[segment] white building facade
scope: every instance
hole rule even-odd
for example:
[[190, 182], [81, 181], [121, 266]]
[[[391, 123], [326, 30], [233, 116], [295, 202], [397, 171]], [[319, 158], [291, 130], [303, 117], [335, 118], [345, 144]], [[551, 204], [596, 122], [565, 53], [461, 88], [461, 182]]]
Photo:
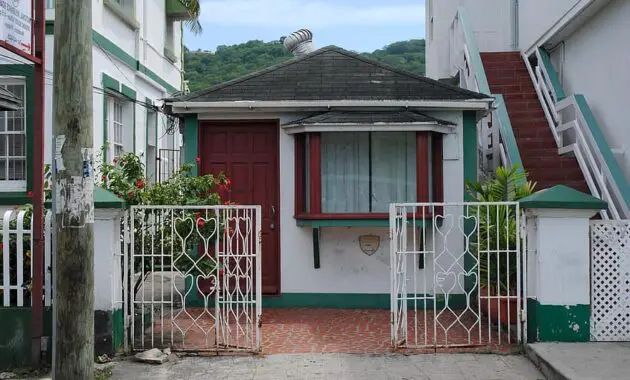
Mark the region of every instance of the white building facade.
[[[587, 128], [584, 138], [588, 141], [593, 132], [593, 155], [596, 161], [607, 161], [604, 176], [609, 177], [606, 182], [617, 182], [618, 189], [607, 188], [610, 193], [617, 193], [617, 198], [626, 200], [626, 211], [630, 193], [627, 183], [630, 179], [630, 133], [627, 124], [628, 101], [625, 92], [630, 86], [630, 73], [627, 69], [630, 59], [630, 50], [623, 47], [630, 34], [630, 1], [624, 0], [426, 0], [426, 63], [427, 76], [434, 78], [448, 78], [463, 72], [475, 77], [477, 84], [483, 84], [487, 72], [494, 69], [477, 65], [473, 55], [501, 52], [518, 52], [528, 64], [540, 100], [544, 97], [545, 88], [552, 104], [546, 107], [546, 116], [554, 131], [560, 154], [567, 154], [572, 143], [580, 144], [579, 137], [565, 124], [574, 122], [564, 112], [573, 112], [566, 104], [575, 95], [591, 108], [578, 117]], [[467, 37], [465, 52], [453, 32], [462, 11], [472, 35]], [[595, 196], [607, 193], [597, 183], [591, 184], [587, 171], [598, 170], [585, 159], [577, 158], [586, 180]], [[542, 66], [541, 77], [547, 81], [546, 87], [536, 81], [537, 65], [542, 65], [541, 56], [547, 56], [553, 73], [547, 73]], [[476, 50], [470, 47], [470, 39], [474, 39]], [[461, 86], [468, 87], [462, 77]], [[594, 124], [599, 131], [592, 132]], [[583, 149], [584, 157], [589, 153]], [[602, 150], [602, 142], [607, 148]]]
[[[177, 121], [164, 115], [160, 110], [160, 100], [182, 90], [183, 64], [183, 21], [190, 17], [176, 0], [93, 0], [92, 28], [93, 46], [93, 131], [95, 152], [106, 146], [101, 158], [97, 153], [97, 164], [100, 158], [111, 162], [114, 157], [125, 152], [134, 152], [141, 156], [147, 172], [147, 178], [157, 181], [179, 166], [181, 138]], [[23, 94], [25, 100], [22, 111], [7, 113], [4, 119], [21, 124], [17, 130], [24, 132], [23, 145], [19, 150], [20, 158], [11, 157], [12, 173], [2, 183], [0, 198], [3, 205], [10, 206], [29, 202], [27, 195], [32, 181], [31, 164], [27, 158], [32, 134], [33, 116], [29, 106], [32, 102], [34, 82], [32, 65], [27, 65], [24, 59], [8, 52], [0, 57], [0, 84]], [[54, 48], [55, 0], [49, 0], [46, 4], [46, 20], [45, 147], [44, 158], [46, 164], [50, 164], [52, 156]], [[18, 158], [23, 161], [13, 163]]]

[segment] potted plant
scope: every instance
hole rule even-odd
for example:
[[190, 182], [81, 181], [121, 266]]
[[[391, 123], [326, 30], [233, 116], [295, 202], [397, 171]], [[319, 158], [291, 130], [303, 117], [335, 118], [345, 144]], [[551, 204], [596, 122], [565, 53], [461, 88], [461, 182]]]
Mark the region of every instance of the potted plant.
[[[520, 217], [513, 206], [496, 204], [479, 206], [479, 228], [476, 241], [472, 247], [479, 267], [479, 305], [481, 312], [489, 316], [491, 320], [503, 324], [516, 323], [518, 310], [516, 293], [518, 276], [517, 271], [517, 264], [519, 259], [516, 255], [517, 243], [517, 221]], [[466, 183], [468, 193], [479, 202], [501, 202], [516, 201], [534, 193], [535, 183], [527, 182], [525, 172], [515, 164], [512, 168], [498, 167], [492, 178], [475, 183]]]

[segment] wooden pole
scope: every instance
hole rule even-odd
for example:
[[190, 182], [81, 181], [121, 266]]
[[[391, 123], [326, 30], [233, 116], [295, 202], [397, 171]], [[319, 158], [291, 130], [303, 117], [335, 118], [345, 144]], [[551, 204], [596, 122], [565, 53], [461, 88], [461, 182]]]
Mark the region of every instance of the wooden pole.
[[43, 293], [44, 263], [44, 237], [43, 233], [44, 215], [43, 205], [44, 199], [43, 177], [44, 173], [44, 150], [45, 80], [45, 0], [33, 0], [34, 26], [34, 52], [39, 61], [35, 65], [35, 90], [34, 109], [38, 111], [34, 112], [34, 126], [33, 167], [34, 171], [33, 178], [33, 239], [32, 266], [33, 280], [31, 293], [32, 297], [32, 316], [31, 329], [32, 333], [31, 346], [31, 362], [34, 367], [39, 367], [41, 358], [41, 346], [43, 331]]
[[93, 157], [92, 60], [92, 1], [80, 0], [57, 0], [55, 17], [53, 105], [54, 115], [53, 133], [56, 140], [54, 155], [56, 174], [56, 258], [55, 298], [54, 303], [56, 325], [55, 338], [54, 379], [93, 380], [94, 342], [94, 257], [93, 239], [94, 213], [93, 191], [94, 187]]

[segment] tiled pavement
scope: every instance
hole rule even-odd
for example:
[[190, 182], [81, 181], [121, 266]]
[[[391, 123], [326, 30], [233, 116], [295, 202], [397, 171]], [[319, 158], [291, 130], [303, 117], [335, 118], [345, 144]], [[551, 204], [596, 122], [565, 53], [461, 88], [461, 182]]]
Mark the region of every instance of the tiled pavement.
[[[332, 309], [265, 309], [263, 313], [261, 333], [262, 337], [262, 349], [264, 354], [297, 353], [350, 353], [373, 354], [392, 352], [390, 314], [389, 310], [364, 309], [360, 310]], [[409, 345], [422, 346], [430, 346], [423, 349], [403, 350], [408, 353], [435, 352], [432, 342], [434, 335], [438, 345], [463, 346], [436, 350], [440, 352], [473, 352], [480, 351], [507, 352], [514, 346], [507, 344], [507, 335], [504, 328], [499, 344], [499, 334], [493, 326], [489, 335], [487, 320], [482, 319], [481, 324], [472, 315], [470, 311], [464, 313], [460, 311], [438, 313], [437, 323], [434, 327], [433, 311], [419, 312], [415, 319], [413, 311], [409, 311], [407, 341]], [[174, 348], [195, 349], [209, 349], [214, 347], [215, 338], [213, 317], [209, 312], [202, 309], [187, 309], [188, 314], [182, 314], [174, 319], [176, 323], [154, 319], [153, 339], [157, 346], [170, 346], [171, 325], [175, 326], [174, 330]], [[243, 328], [245, 319], [241, 318], [239, 327], [233, 322], [229, 324], [233, 332], [230, 346], [242, 347], [253, 344], [252, 336], [247, 337]], [[148, 326], [145, 330], [145, 342], [150, 349], [151, 330]], [[166, 338], [164, 344], [159, 344], [163, 331]], [[186, 331], [185, 340], [182, 341], [182, 331]]]
[[280, 354], [267, 356], [245, 356], [229, 357], [225, 356], [177, 358], [159, 366], [136, 363], [129, 361], [117, 362], [112, 370], [111, 380], [156, 380], [179, 379], [183, 380], [210, 379], [286, 380], [290, 379], [303, 380], [363, 380], [367, 379], [418, 380], [543, 380], [542, 374], [523, 356], [511, 355], [453, 354], [402, 355], [394, 354], [369, 355], [352, 354]]

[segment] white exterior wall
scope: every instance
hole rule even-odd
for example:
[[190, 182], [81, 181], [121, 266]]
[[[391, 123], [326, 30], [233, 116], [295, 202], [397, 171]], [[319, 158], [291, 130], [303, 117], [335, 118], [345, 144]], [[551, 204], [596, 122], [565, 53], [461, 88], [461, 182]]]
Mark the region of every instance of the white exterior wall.
[[570, 9], [581, 0], [525, 0], [519, 2], [519, 48], [522, 50], [527, 49], [544, 33], [566, 13]]
[[615, 0], [602, 10], [567, 39], [552, 55], [553, 61], [560, 75], [564, 89], [567, 95], [579, 93], [584, 95], [611, 148], [620, 150], [622, 154], [615, 155], [627, 179], [630, 180], [630, 124], [628, 120], [628, 101], [627, 92], [630, 87], [630, 51], [627, 47], [630, 27], [630, 2], [626, 0]]
[[514, 39], [512, 31], [513, 7], [513, 0], [426, 0], [426, 76], [435, 79], [447, 77], [451, 75], [449, 71], [450, 37], [450, 27], [460, 6], [465, 6], [479, 47], [480, 51], [485, 52], [514, 50], [513, 43]]
[[[175, 55], [180, 58], [174, 63], [164, 57], [166, 22], [164, 0], [136, 0], [136, 18], [140, 27], [137, 31], [111, 11], [101, 0], [93, 0], [92, 30], [96, 31], [175, 88], [181, 88], [181, 22], [173, 22], [173, 48]], [[93, 125], [94, 149], [97, 153], [104, 144], [104, 95], [102, 79], [103, 73], [136, 91], [135, 121], [129, 136], [135, 135], [135, 154], [142, 154], [145, 162], [147, 118], [147, 108], [143, 104], [147, 97], [159, 106], [159, 100], [167, 96], [169, 91], [151, 78], [94, 44], [93, 49], [93, 87]], [[45, 162], [50, 164], [52, 156], [51, 148], [53, 115], [52, 104], [52, 79], [54, 51], [54, 35], [46, 35], [46, 67], [47, 71], [45, 131]], [[158, 112], [158, 139], [158, 148], [165, 148], [166, 117]], [[47, 11], [47, 19], [54, 19], [54, 9]], [[178, 132], [176, 139], [176, 148], [180, 145], [181, 137]], [[133, 121], [131, 110], [126, 117]], [[111, 131], [108, 137], [111, 139]]]

